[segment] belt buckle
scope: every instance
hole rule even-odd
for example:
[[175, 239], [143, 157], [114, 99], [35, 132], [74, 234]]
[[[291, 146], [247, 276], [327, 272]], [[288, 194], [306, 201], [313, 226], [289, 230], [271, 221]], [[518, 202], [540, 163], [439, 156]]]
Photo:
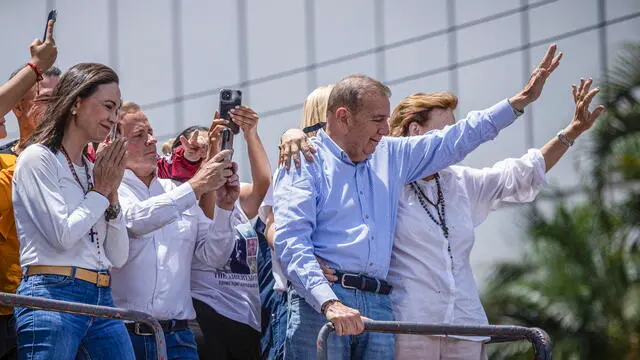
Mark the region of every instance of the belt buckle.
[[143, 336], [149, 336], [153, 335], [153, 332], [148, 333], [144, 332], [142, 332], [140, 328], [141, 328], [142, 323], [138, 322], [135, 322], [134, 325], [134, 332], [136, 335]]
[[350, 289], [359, 290], [359, 288], [354, 286], [350, 286], [345, 284], [345, 278], [346, 280], [347, 276], [350, 276], [357, 279], [358, 278], [361, 276], [357, 274], [345, 273], [343, 275], [340, 283], [342, 287], [346, 289]]
[[106, 273], [97, 273], [97, 278], [96, 285], [99, 287], [109, 287], [110, 283], [110, 275]]

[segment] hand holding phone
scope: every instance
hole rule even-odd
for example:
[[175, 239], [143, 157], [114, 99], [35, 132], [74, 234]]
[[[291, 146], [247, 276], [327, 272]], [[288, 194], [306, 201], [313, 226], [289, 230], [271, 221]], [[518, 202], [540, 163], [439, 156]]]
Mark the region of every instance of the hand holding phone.
[[220, 92], [220, 101], [219, 110], [220, 118], [229, 121], [229, 128], [232, 130], [233, 134], [238, 134], [240, 129], [238, 125], [233, 122], [229, 114], [230, 110], [234, 109], [242, 104], [242, 92], [239, 90], [222, 89]]
[[118, 124], [114, 124], [111, 128], [108, 136], [109, 142], [112, 143], [118, 138]]
[[[233, 140], [234, 136], [232, 132], [233, 131], [228, 128], [226, 128], [222, 130], [221, 135], [222, 139], [221, 140], [221, 151], [226, 150], [233, 150]], [[231, 156], [225, 160], [231, 160]]]

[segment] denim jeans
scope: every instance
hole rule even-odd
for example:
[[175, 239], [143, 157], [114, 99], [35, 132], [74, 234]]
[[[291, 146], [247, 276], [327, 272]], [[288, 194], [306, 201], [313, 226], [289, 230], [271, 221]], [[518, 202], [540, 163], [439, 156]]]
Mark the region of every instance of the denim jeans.
[[255, 229], [259, 239], [259, 245], [257, 257], [258, 271], [258, 278], [262, 312], [261, 323], [262, 327], [261, 336], [261, 359], [270, 360], [280, 360], [284, 358], [284, 346], [286, 337], [287, 305], [287, 293], [280, 294], [274, 290], [275, 281], [272, 272], [272, 261], [270, 249], [267, 241], [263, 234], [264, 230], [264, 224], [259, 218], [256, 222]]
[[[167, 360], [175, 359], [188, 360], [198, 360], [198, 353], [194, 333], [189, 329], [169, 333], [165, 333], [165, 341], [167, 349]], [[137, 360], [157, 360], [155, 336], [143, 336], [129, 333], [133, 346]]]
[[[16, 308], [15, 312], [18, 337], [18, 355], [20, 360], [71, 360], [75, 359], [110, 360], [118, 359], [135, 360], [134, 352], [125, 327], [122, 321], [65, 313], [23, 308]], [[44, 274], [24, 277], [17, 291], [19, 295], [34, 296], [81, 303], [114, 307], [110, 288], [97, 286], [85, 281], [66, 276]]]
[[[314, 359], [316, 355], [316, 341], [319, 330], [327, 321], [326, 316], [316, 311], [290, 287], [289, 291], [288, 304], [289, 309], [285, 349], [285, 359]], [[328, 359], [332, 360], [341, 359], [393, 359], [395, 344], [393, 334], [366, 332], [353, 336], [337, 336], [334, 331], [329, 337], [327, 344], [328, 350]], [[388, 321], [394, 320], [389, 296], [357, 290], [346, 289], [339, 285], [333, 284], [332, 289], [339, 299], [347, 306], [359, 310], [362, 315], [373, 320]]]

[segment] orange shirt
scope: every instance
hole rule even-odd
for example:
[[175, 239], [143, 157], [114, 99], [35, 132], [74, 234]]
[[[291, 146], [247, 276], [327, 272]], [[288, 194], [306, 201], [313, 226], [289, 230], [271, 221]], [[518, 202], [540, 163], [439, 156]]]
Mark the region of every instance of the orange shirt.
[[[0, 154], [0, 260], [0, 291], [4, 292], [15, 293], [21, 279], [22, 274], [19, 262], [19, 250], [20, 246], [18, 241], [12, 203], [12, 181], [16, 160], [16, 156], [8, 154]], [[8, 307], [0, 307], [0, 315], [7, 315], [13, 313], [13, 309]]]

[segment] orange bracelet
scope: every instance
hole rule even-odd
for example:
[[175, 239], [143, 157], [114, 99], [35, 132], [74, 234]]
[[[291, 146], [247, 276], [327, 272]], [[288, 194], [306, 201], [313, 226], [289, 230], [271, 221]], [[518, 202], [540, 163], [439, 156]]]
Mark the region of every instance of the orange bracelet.
[[28, 62], [26, 65], [30, 67], [36, 74], [37, 79], [36, 81], [38, 82], [42, 80], [43, 80], [43, 72], [38, 69], [37, 65], [31, 62]]

